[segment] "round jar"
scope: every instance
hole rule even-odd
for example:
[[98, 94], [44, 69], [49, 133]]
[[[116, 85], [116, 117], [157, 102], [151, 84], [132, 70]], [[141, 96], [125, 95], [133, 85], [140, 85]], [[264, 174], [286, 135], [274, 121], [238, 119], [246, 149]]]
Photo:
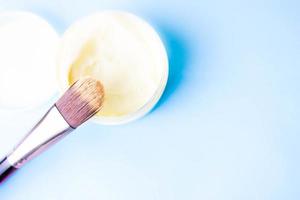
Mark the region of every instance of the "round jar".
[[166, 51], [160, 38], [153, 28], [146, 22], [133, 14], [117, 11], [104, 11], [86, 17], [72, 24], [63, 35], [61, 41], [61, 45], [58, 54], [58, 75], [61, 92], [63, 92], [74, 82], [80, 78], [88, 76], [97, 79], [104, 85], [105, 93], [105, 100], [102, 109], [93, 119], [100, 124], [108, 124], [113, 125], [126, 123], [141, 117], [150, 111], [158, 101], [162, 94], [166, 85], [168, 77], [168, 59]]

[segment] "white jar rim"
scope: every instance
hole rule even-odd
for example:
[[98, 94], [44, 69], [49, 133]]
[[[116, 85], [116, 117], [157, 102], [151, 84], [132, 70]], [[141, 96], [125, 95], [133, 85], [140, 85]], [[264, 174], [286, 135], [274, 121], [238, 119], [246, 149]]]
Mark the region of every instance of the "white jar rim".
[[[130, 13], [121, 11], [103, 11], [88, 16], [85, 18], [89, 18], [98, 17], [102, 14], [111, 15], [117, 14], [127, 15], [138, 20], [140, 26], [146, 26], [151, 29], [151, 41], [156, 43], [157, 49], [160, 54], [160, 65], [162, 68], [160, 77], [161, 77], [160, 81], [155, 91], [151, 97], [147, 101], [144, 105], [138, 108], [133, 112], [118, 116], [101, 116], [97, 115], [91, 120], [94, 122], [105, 125], [117, 125], [127, 123], [133, 121], [142, 117], [148, 113], [155, 105], [159, 100], [162, 95], [166, 85], [167, 84], [169, 68], [168, 65], [168, 58], [165, 47], [164, 47], [163, 43], [160, 38], [156, 32], [148, 23], [136, 16]], [[70, 66], [66, 64], [62, 64], [62, 59], [64, 58], [59, 57], [58, 64], [58, 78], [61, 94], [69, 87], [69, 79], [68, 81], [69, 76]], [[61, 39], [64, 40], [64, 35]], [[62, 56], [59, 53], [58, 56]]]

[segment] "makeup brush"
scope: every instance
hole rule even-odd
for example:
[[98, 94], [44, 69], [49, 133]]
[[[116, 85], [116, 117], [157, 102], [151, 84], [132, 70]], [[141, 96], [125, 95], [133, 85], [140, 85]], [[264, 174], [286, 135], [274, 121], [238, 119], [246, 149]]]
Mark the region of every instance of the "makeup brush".
[[57, 142], [69, 133], [85, 122], [99, 111], [102, 105], [104, 97], [104, 91], [100, 82], [90, 78], [84, 78], [86, 79], [81, 79], [74, 83], [64, 94], [48, 111], [44, 116], [15, 148], [12, 152], [3, 159], [0, 163], [0, 183], [16, 170], [21, 167], [30, 160], [45, 150], [53, 144]]

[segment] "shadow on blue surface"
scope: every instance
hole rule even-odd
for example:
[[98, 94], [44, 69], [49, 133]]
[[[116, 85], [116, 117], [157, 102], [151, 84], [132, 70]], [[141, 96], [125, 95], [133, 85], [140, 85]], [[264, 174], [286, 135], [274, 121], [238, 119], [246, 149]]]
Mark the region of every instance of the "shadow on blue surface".
[[153, 111], [168, 101], [171, 96], [173, 95], [183, 82], [184, 74], [187, 69], [188, 64], [190, 59], [190, 51], [191, 53], [190, 46], [191, 46], [188, 42], [188, 40], [180, 30], [174, 28], [167, 25], [159, 24], [155, 24], [156, 28], [160, 35], [163, 41], [166, 48], [168, 54], [169, 64], [169, 75], [167, 84], [164, 92], [161, 98], [157, 104], [154, 108]]

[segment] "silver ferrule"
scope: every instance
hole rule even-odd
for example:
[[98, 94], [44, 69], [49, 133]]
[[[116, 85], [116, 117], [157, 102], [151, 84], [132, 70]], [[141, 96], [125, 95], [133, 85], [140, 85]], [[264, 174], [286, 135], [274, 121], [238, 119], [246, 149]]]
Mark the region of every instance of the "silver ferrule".
[[67, 123], [61, 114], [58, 110], [54, 104], [44, 116], [30, 132], [24, 138], [14, 149], [7, 157], [7, 162], [15, 168], [20, 168], [28, 161], [35, 157], [45, 150], [50, 146], [58, 141], [65, 136], [74, 129]]

